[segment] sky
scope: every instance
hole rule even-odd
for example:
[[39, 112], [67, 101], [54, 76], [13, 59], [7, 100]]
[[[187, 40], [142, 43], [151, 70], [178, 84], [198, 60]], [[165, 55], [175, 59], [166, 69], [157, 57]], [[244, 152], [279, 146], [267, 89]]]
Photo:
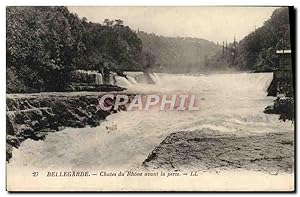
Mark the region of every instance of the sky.
[[237, 42], [245, 36], [259, 27], [263, 25], [264, 21], [269, 19], [276, 7], [192, 7], [144, 7], [140, 6], [134, 7], [111, 7], [89, 6], [71, 6], [67, 8], [72, 12], [75, 13], [80, 17], [84, 17], [88, 19], [88, 21], [102, 23], [106, 19], [120, 19], [124, 21], [124, 24], [129, 26], [133, 29], [164, 36], [175, 37], [193, 37], [206, 39], [220, 44], [224, 41], [232, 42], [235, 35]]

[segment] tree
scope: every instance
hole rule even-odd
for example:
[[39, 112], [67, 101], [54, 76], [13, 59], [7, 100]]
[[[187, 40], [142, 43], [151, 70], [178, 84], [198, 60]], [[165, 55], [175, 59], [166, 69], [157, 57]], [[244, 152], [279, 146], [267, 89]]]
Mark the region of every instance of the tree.
[[[81, 21], [77, 16], [72, 14], [64, 7], [7, 7], [7, 68], [12, 72], [7, 74], [15, 73], [15, 77], [20, 80], [29, 91], [56, 91], [60, 90], [67, 84], [70, 71], [76, 67], [76, 63], [84, 48], [81, 38], [82, 26]], [[13, 90], [18, 92], [18, 86]], [[7, 89], [13, 91], [10, 87]], [[10, 80], [9, 75], [8, 80]]]
[[[80, 19], [77, 15], [70, 13], [66, 7], [57, 6], [49, 7], [7, 7], [7, 88], [7, 92], [28, 92], [51, 91], [62, 91], [70, 82], [72, 71], [77, 69], [106, 71], [105, 73], [113, 71], [120, 75], [124, 75], [123, 72], [127, 70], [142, 70], [146, 68], [141, 62], [141, 56], [143, 56], [143, 46], [141, 40], [134, 31], [124, 24], [121, 19], [111, 20], [106, 18], [103, 23], [104, 24], [88, 22], [86, 18]], [[155, 58], [151, 56], [151, 59]]]

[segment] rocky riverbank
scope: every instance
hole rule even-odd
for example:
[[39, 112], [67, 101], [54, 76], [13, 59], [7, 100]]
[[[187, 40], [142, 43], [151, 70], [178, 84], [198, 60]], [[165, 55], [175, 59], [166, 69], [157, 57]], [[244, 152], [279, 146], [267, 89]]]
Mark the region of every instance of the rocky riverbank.
[[[12, 156], [12, 151], [13, 147], [18, 148], [23, 141], [29, 138], [35, 140], [39, 140], [44, 139], [48, 132], [55, 132], [63, 129], [66, 127], [70, 127], [81, 128], [89, 125], [92, 127], [98, 126], [102, 120], [112, 113], [117, 111], [104, 111], [97, 108], [99, 98], [106, 93], [89, 93], [85, 92], [77, 93], [47, 93], [25, 94], [7, 94], [6, 105], [6, 118], [7, 140], [6, 158], [7, 162]], [[121, 93], [109, 93], [117, 95]]]
[[258, 134], [246, 134], [226, 133], [214, 132], [207, 130], [202, 130], [200, 131], [180, 131], [171, 134], [157, 146], [143, 163], [143, 166], [154, 169], [181, 170], [188, 169], [196, 169], [200, 171], [236, 170], [250, 170], [267, 172], [273, 174], [277, 174], [281, 172], [293, 173], [294, 165], [294, 140], [293, 133], [285, 132]]
[[295, 119], [295, 113], [294, 94], [295, 90], [294, 89], [293, 72], [291, 71], [274, 71], [273, 78], [273, 79], [267, 91], [268, 92], [268, 96], [272, 96], [277, 97], [274, 101], [274, 104], [266, 107], [264, 111], [265, 113], [270, 114], [278, 114], [280, 115], [279, 119], [284, 121], [289, 120], [294, 121]]

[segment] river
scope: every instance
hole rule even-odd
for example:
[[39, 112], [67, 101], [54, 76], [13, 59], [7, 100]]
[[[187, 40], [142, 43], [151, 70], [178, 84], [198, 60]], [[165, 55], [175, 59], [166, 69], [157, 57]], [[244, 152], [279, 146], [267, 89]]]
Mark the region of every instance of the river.
[[42, 141], [36, 141], [28, 139], [22, 143], [19, 149], [13, 149], [13, 158], [7, 166], [20, 168], [24, 166], [35, 168], [49, 169], [63, 166], [68, 169], [80, 169], [84, 168], [93, 169], [137, 169], [153, 149], [170, 133], [181, 130], [190, 130], [209, 129], [213, 131], [230, 132], [260, 133], [265, 132], [293, 132], [293, 123], [279, 121], [278, 116], [263, 113], [264, 108], [272, 103], [275, 97], [267, 97], [266, 91], [272, 79], [272, 73], [238, 73], [234, 74], [190, 75], [159, 74], [155, 75], [157, 83], [152, 85], [137, 83], [132, 76], [128, 81], [120, 80], [120, 84], [127, 87], [129, 92], [148, 94], [194, 94], [200, 101], [200, 111], [125, 111], [111, 115], [96, 128], [68, 128], [59, 132], [51, 133]]

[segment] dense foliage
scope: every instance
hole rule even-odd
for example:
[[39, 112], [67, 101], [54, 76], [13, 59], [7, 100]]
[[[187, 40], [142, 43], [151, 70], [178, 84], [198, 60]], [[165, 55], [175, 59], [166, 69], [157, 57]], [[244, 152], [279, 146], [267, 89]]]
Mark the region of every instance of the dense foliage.
[[133, 69], [143, 69], [149, 65], [143, 64], [144, 53], [142, 47], [142, 42], [133, 31], [120, 20], [113, 21], [106, 19], [103, 24], [89, 22], [85, 19], [80, 19], [77, 15], [70, 13], [66, 7], [56, 7], [7, 7], [7, 14], [7, 90], [8, 93], [17, 92], [56, 91], [63, 90], [70, 80], [70, 74], [72, 70], [79, 69], [89, 69], [100, 70], [104, 68], [115, 71], [121, 74], [124, 70]]

